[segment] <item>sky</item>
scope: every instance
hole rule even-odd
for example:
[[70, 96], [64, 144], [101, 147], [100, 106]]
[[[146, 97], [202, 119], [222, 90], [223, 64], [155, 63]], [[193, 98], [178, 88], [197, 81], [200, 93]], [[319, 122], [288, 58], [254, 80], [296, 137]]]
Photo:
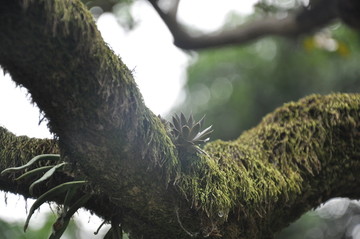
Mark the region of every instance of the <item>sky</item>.
[[[101, 15], [97, 23], [103, 37], [115, 53], [119, 55], [128, 67], [133, 70], [133, 74], [147, 106], [156, 114], [164, 115], [170, 110], [172, 106], [181, 101], [181, 88], [185, 82], [186, 74], [186, 67], [191, 59], [189, 54], [175, 47], [172, 43], [172, 37], [164, 24], [149, 4], [144, 1], [136, 1], [131, 10], [135, 18], [138, 22], [138, 26], [132, 31], [125, 31], [118, 25], [114, 16], [108, 13]], [[17, 135], [24, 135], [41, 138], [51, 137], [45, 122], [39, 125], [39, 121], [42, 117], [38, 108], [30, 103], [30, 97], [25, 89], [15, 86], [9, 75], [4, 75], [0, 71], [0, 125], [6, 128]], [[251, 11], [254, 0], [243, 1], [233, 0], [182, 0], [179, 9], [179, 19], [187, 24], [205, 31], [215, 30], [223, 24], [227, 12], [233, 11], [245, 14]], [[0, 192], [0, 217], [10, 221], [26, 219], [25, 203], [22, 196], [6, 195]], [[99, 219], [82, 212], [82, 217], [78, 216], [80, 223], [87, 231], [96, 229], [101, 223]], [[42, 225], [41, 213], [36, 213], [29, 226]], [[101, 238], [100, 235], [96, 237], [90, 233], [83, 238]], [[46, 205], [40, 212], [50, 211]], [[2, 197], [8, 197], [6, 206]], [[29, 208], [33, 201], [28, 200]]]

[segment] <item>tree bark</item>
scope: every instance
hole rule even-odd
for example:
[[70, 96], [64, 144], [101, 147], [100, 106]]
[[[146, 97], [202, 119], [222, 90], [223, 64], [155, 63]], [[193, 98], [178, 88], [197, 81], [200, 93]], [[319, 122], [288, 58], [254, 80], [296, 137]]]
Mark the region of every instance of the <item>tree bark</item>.
[[[266, 117], [257, 127], [242, 134], [237, 140], [229, 142], [217, 141], [208, 143], [205, 148], [208, 154], [196, 155], [178, 151], [169, 137], [169, 133], [158, 117], [152, 114], [145, 106], [130, 71], [103, 41], [90, 14], [79, 1], [75, 0], [6, 0], [0, 7], [0, 64], [12, 77], [16, 83], [28, 89], [33, 100], [49, 120], [49, 128], [56, 136], [56, 140], [41, 140], [15, 136], [4, 129], [0, 129], [0, 170], [12, 165], [18, 165], [35, 155], [43, 153], [60, 152], [62, 158], [73, 166], [54, 184], [64, 179], [83, 178], [89, 181], [89, 187], [82, 193], [92, 193], [92, 200], [85, 206], [106, 220], [119, 216], [124, 230], [130, 232], [131, 238], [175, 238], [206, 237], [215, 238], [221, 235], [225, 238], [272, 238], [275, 232], [283, 228], [307, 210], [335, 196], [359, 197], [360, 193], [355, 186], [359, 180], [355, 175], [359, 168], [359, 115], [360, 95], [335, 94], [328, 96], [311, 96], [296, 103], [287, 104]], [[28, 195], [26, 183], [13, 181], [13, 176], [1, 175], [0, 180], [0, 189]]]
[[241, 45], [258, 39], [267, 36], [297, 37], [304, 34], [308, 34], [318, 30], [334, 21], [338, 17], [337, 6], [337, 0], [320, 0], [310, 8], [303, 8], [287, 14], [285, 18], [270, 16], [231, 28], [225, 28], [209, 33], [192, 33], [187, 26], [180, 23], [177, 19], [177, 12], [179, 1], [174, 6], [174, 8], [167, 12], [162, 10], [159, 5], [157, 0], [148, 0], [154, 8], [168, 28], [174, 38], [174, 43], [177, 47], [188, 50], [196, 50], [233, 45]]

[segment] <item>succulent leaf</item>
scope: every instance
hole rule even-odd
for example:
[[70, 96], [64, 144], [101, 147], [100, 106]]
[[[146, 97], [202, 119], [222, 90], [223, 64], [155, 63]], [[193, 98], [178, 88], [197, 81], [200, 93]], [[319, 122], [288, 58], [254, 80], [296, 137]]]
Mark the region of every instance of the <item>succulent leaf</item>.
[[210, 135], [213, 131], [211, 128], [213, 127], [211, 126], [210, 126], [204, 130], [196, 135], [194, 139], [194, 141], [201, 140], [206, 140]]
[[193, 117], [191, 113], [188, 120], [188, 124], [190, 128], [192, 128], [194, 124], [194, 122], [195, 122]]
[[169, 124], [172, 130], [172, 134], [174, 137], [175, 144], [179, 147], [184, 148], [191, 149], [199, 153], [206, 153], [197, 146], [198, 145], [204, 143], [209, 140], [209, 136], [213, 131], [211, 126], [202, 131], [201, 130], [205, 120], [205, 116], [202, 117], [200, 121], [196, 122], [191, 114], [187, 120], [183, 113], [180, 113], [180, 116], [176, 114], [172, 117], [172, 123]]
[[173, 123], [172, 123], [175, 129], [180, 129], [181, 128], [180, 123], [179, 117], [176, 115], [174, 115], [178, 117], [175, 117], [174, 116], [172, 117]]
[[180, 117], [181, 122], [181, 126], [187, 125], [187, 121], [185, 116], [182, 112], [181, 114]]
[[180, 118], [178, 114], [175, 114], [175, 116], [178, 122], [180, 123], [181, 122]]
[[200, 125], [201, 129], [204, 125], [205, 121], [205, 115], [199, 120]]
[[194, 139], [195, 139], [195, 138], [199, 132], [200, 130], [200, 124], [199, 122], [197, 123], [193, 126], [189, 135], [189, 138]]
[[183, 127], [182, 125], [182, 128], [181, 132], [182, 130], [182, 135], [184, 139], [188, 139], [189, 138], [190, 130], [189, 126], [188, 125], [184, 125]]

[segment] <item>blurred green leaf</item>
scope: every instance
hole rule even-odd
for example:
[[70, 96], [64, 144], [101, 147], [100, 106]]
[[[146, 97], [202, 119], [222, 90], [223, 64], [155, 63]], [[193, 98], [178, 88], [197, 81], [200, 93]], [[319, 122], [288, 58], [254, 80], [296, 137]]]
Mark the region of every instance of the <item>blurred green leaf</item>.
[[[233, 139], [239, 136], [241, 132], [258, 124], [262, 117], [284, 103], [315, 93], [326, 94], [334, 92], [360, 92], [360, 69], [357, 62], [360, 57], [360, 43], [359, 34], [339, 25], [334, 25], [323, 33], [313, 36], [290, 40], [279, 38], [268, 38], [260, 40], [253, 44], [243, 47], [232, 47], [203, 51], [199, 52], [194, 61], [187, 69], [188, 77], [185, 88], [186, 98], [182, 105], [178, 106], [174, 111], [188, 113], [193, 112], [196, 119], [206, 113], [208, 122], [213, 125], [214, 131], [211, 138]], [[315, 38], [323, 44], [315, 43]]]

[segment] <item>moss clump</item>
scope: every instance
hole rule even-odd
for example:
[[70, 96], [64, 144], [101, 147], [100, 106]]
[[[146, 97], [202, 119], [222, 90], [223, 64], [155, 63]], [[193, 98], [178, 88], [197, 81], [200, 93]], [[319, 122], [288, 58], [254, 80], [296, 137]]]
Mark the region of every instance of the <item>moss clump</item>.
[[[243, 228], [244, 224], [238, 228], [242, 235], [259, 236], [259, 228], [270, 230], [277, 230], [271, 226], [278, 226], [285, 222], [278, 220], [275, 224], [271, 215], [285, 214], [288, 212], [279, 210], [297, 202], [299, 196], [308, 190], [312, 193], [311, 182], [318, 177], [322, 178], [322, 171], [335, 145], [331, 145], [331, 139], [337, 137], [334, 126], [341, 124], [349, 125], [354, 127], [359, 119], [359, 108], [360, 102], [358, 95], [335, 94], [327, 96], [313, 95], [296, 102], [286, 104], [265, 117], [257, 127], [243, 133], [237, 140], [226, 142], [220, 140], [209, 143], [204, 149], [209, 156], [200, 155], [187, 161], [190, 166], [186, 167], [177, 183], [179, 189], [191, 203], [194, 208], [203, 211], [206, 217], [210, 218], [210, 222], [220, 227], [230, 216], [240, 221], [243, 216], [254, 223], [253, 228]], [[305, 198], [295, 214], [300, 214], [310, 208], [312, 204], [307, 204]]]

